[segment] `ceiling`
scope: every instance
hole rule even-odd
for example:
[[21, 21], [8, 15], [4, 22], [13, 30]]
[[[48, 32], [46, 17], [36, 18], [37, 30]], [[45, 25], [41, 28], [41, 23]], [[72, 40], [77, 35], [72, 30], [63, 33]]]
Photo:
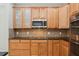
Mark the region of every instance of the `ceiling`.
[[61, 7], [67, 5], [69, 3], [17, 3], [15, 4], [14, 5], [14, 6], [19, 7]]

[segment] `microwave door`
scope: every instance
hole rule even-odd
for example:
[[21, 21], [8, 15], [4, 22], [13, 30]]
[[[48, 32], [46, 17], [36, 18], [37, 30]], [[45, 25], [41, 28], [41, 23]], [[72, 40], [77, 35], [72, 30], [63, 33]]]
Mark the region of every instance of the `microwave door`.
[[43, 21], [32, 21], [32, 27], [43, 27]]

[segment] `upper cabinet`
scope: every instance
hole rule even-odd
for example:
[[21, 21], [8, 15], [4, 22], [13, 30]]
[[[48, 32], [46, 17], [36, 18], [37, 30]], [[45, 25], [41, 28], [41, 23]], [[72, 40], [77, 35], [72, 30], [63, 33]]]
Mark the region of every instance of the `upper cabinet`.
[[79, 11], [79, 3], [71, 3], [69, 6], [71, 7], [69, 8], [70, 12], [69, 11], [70, 15], [70, 16]]
[[[70, 28], [69, 27], [69, 10], [70, 4], [68, 5], [66, 5], [62, 7], [57, 8], [47, 7], [49, 8], [43, 7], [29, 7], [25, 8], [21, 7], [14, 7], [13, 10], [14, 8], [13, 12], [14, 16], [13, 14], [13, 27], [16, 28], [31, 28], [32, 26], [32, 20], [37, 20], [42, 19], [40, 20], [45, 19], [47, 19], [47, 27], [50, 28], [64, 29]], [[74, 7], [76, 8], [79, 6]]]
[[58, 28], [58, 8], [48, 8], [48, 28]]
[[32, 20], [36, 19], [40, 19], [40, 18], [44, 19], [45, 18], [46, 20], [47, 16], [47, 8], [41, 8], [43, 7], [39, 8], [35, 7], [36, 8], [32, 8]]
[[47, 8], [40, 8], [40, 18], [47, 19]]
[[13, 27], [16, 28], [30, 28], [31, 26], [30, 25], [31, 13], [31, 9], [29, 8], [14, 8], [14, 12], [12, 13], [14, 13], [13, 22]]
[[66, 5], [66, 6], [59, 8], [59, 29], [68, 29], [69, 27], [69, 5]]
[[22, 9], [20, 8], [12, 8], [14, 9], [13, 12], [13, 27], [16, 28], [22, 28]]
[[36, 19], [40, 17], [40, 9], [38, 8], [32, 8], [32, 19]]
[[31, 18], [31, 8], [24, 8], [23, 11], [23, 16], [22, 27], [25, 28], [30, 28], [31, 26], [31, 20], [30, 22]]

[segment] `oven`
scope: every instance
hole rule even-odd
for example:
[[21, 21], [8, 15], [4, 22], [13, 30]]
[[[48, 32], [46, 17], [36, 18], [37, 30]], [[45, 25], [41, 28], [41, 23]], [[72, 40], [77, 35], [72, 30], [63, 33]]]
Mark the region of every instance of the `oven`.
[[73, 56], [79, 56], [79, 42], [74, 41], [70, 43], [70, 53], [71, 51], [70, 55]]

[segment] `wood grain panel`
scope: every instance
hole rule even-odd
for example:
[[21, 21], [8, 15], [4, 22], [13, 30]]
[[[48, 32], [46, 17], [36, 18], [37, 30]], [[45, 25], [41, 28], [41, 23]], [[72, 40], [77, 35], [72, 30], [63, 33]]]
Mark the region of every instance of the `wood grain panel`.
[[30, 56], [30, 50], [19, 50], [15, 49], [17, 50], [10, 50], [9, 55], [12, 56]]
[[59, 20], [58, 15], [58, 8], [48, 8], [48, 28], [58, 28], [58, 18]]
[[48, 51], [46, 50], [48, 50], [47, 47], [47, 43], [40, 43], [39, 46], [39, 56], [47, 56]]
[[38, 56], [39, 55], [38, 44], [39, 43], [31, 43], [31, 56]]
[[40, 8], [40, 18], [47, 19], [47, 8]]
[[59, 8], [59, 28], [61, 29], [65, 28], [63, 29], [69, 28], [69, 13], [68, 15], [69, 11], [69, 5], [66, 5], [66, 6]]
[[53, 56], [53, 47], [54, 49], [53, 44], [53, 40], [48, 40], [48, 56]]
[[32, 20], [40, 18], [40, 9], [38, 8], [32, 8]]

